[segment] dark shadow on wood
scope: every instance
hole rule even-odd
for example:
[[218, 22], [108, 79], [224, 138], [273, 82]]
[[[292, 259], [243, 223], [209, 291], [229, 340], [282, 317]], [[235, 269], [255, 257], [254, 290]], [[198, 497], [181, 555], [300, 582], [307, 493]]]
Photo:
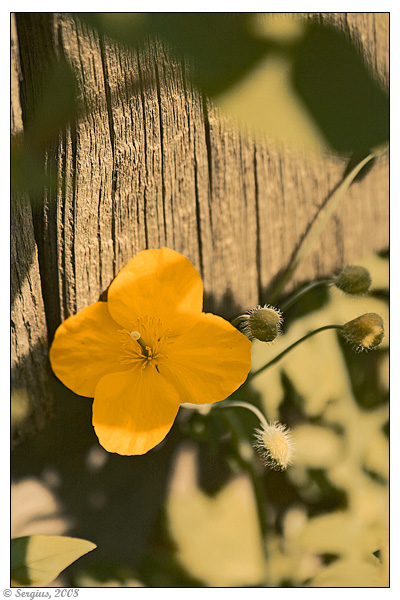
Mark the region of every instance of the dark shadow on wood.
[[11, 200], [10, 209], [10, 217], [11, 267], [10, 298], [12, 307], [17, 294], [21, 293], [23, 284], [31, 268], [36, 250], [32, 220], [32, 211], [30, 203], [27, 197], [18, 197], [13, 196]]
[[228, 289], [223, 295], [222, 299], [218, 300], [215, 298], [215, 294], [205, 292], [204, 294], [203, 312], [211, 312], [224, 318], [230, 321], [247, 310], [253, 307], [244, 307], [239, 305], [236, 301], [233, 292]]
[[14, 447], [44, 428], [51, 418], [53, 413], [53, 400], [50, 382], [51, 371], [47, 353], [47, 340], [36, 344], [25, 357], [19, 359], [18, 364], [11, 369], [11, 391], [16, 395], [11, 397], [11, 411], [13, 411], [13, 402], [20, 404], [16, 408], [19, 412], [23, 409], [24, 418], [11, 432], [11, 443]]

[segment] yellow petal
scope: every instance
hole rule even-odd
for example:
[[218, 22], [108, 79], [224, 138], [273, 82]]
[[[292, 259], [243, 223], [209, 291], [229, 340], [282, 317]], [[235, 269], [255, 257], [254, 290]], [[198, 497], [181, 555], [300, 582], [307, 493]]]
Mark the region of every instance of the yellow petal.
[[[197, 271], [190, 261], [179, 253], [165, 247], [158, 250], [144, 250], [134, 257], [119, 273], [110, 286], [108, 293], [108, 301], [110, 313], [115, 320], [125, 328], [131, 331], [139, 318], [145, 316], [157, 318], [175, 334], [184, 331], [193, 325], [193, 313], [197, 313], [198, 319], [202, 310], [203, 294], [202, 281]], [[192, 313], [187, 323], [184, 313]]]
[[123, 365], [120, 360], [121, 356], [120, 339], [118, 332], [121, 328], [110, 316], [106, 303], [98, 302], [85, 308], [67, 319], [57, 329], [49, 355], [52, 368], [56, 376], [70, 389], [77, 394], [90, 397], [94, 397], [96, 386], [99, 381], [105, 374], [132, 368], [132, 365]]
[[93, 424], [101, 445], [109, 452], [115, 452], [122, 455], [135, 455], [144, 454], [162, 441], [171, 428], [179, 408], [178, 394], [164, 376], [157, 372], [155, 368], [149, 365], [144, 370], [138, 365], [127, 372], [115, 373], [102, 378], [96, 389], [93, 407]]
[[194, 327], [185, 334], [176, 339], [168, 351], [168, 360], [160, 366], [160, 371], [169, 377], [179, 391], [181, 403], [196, 403], [200, 404], [217, 402], [226, 398], [238, 388], [246, 379], [251, 365], [251, 342], [228, 322], [219, 316], [203, 313], [202, 317]]

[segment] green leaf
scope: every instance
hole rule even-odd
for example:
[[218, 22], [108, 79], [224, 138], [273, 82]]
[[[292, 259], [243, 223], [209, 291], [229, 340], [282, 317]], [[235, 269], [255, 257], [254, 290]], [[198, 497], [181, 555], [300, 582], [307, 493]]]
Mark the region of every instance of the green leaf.
[[59, 574], [63, 570], [73, 562], [96, 547], [94, 543], [82, 539], [62, 536], [37, 535], [16, 538], [11, 540], [11, 587], [40, 586], [46, 585], [55, 579]]

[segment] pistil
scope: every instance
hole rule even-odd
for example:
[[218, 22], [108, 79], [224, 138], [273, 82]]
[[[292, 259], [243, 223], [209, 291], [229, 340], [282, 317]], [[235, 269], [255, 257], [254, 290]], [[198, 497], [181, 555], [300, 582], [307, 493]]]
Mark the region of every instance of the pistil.
[[146, 344], [138, 331], [134, 331], [130, 333], [130, 337], [135, 341], [138, 342], [142, 349], [143, 354], [146, 358], [151, 359], [152, 355], [151, 348], [147, 345]]

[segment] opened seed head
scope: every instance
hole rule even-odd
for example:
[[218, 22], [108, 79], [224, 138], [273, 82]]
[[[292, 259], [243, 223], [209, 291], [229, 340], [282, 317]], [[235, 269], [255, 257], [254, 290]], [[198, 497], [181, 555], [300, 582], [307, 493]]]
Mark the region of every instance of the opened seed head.
[[255, 436], [254, 446], [264, 462], [264, 464], [274, 470], [284, 470], [292, 463], [293, 455], [293, 443], [291, 437], [291, 433], [285, 426], [278, 422], [271, 422], [268, 426], [263, 425], [261, 429], [256, 429]]

